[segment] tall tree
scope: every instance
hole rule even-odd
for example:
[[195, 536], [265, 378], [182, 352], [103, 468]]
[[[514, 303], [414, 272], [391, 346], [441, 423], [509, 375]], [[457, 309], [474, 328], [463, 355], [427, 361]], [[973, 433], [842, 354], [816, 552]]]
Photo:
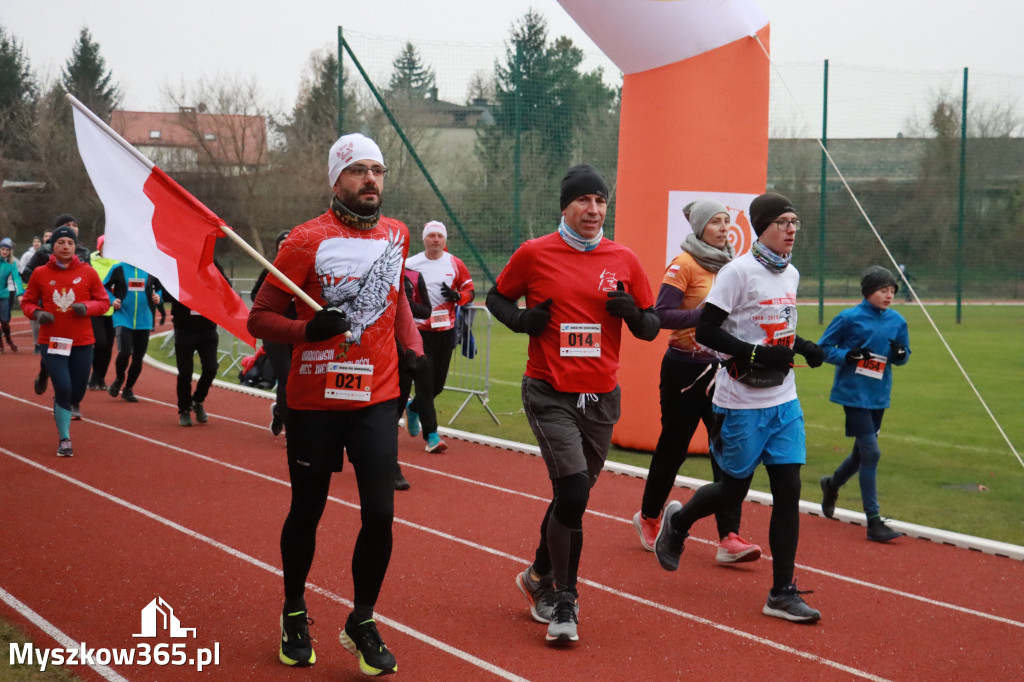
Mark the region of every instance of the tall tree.
[[425, 65], [419, 51], [412, 42], [406, 42], [402, 50], [392, 63], [393, 70], [388, 87], [388, 94], [410, 100], [419, 100], [428, 97], [436, 85], [436, 79], [433, 70]]
[[618, 100], [615, 90], [605, 85], [601, 69], [586, 73], [581, 71], [583, 53], [566, 36], [549, 43], [546, 18], [531, 9], [513, 25], [503, 61], [495, 63], [495, 103], [492, 111], [495, 125], [480, 129], [477, 141], [477, 155], [485, 170], [480, 196], [494, 208], [488, 209], [495, 221], [509, 223], [508, 201], [498, 202], [499, 195], [506, 194], [515, 181], [515, 149], [519, 150], [521, 196], [529, 197], [529, 206], [519, 214], [524, 237], [530, 237], [538, 230], [546, 230], [551, 221], [550, 206], [557, 206], [558, 181], [571, 164], [584, 161], [598, 164], [612, 183], [617, 141]]
[[0, 25], [0, 156], [20, 160], [26, 159], [31, 155], [30, 132], [33, 120], [35, 103], [38, 95], [38, 85], [19, 41], [7, 33], [4, 27]]
[[88, 28], [83, 28], [73, 49], [72, 55], [61, 72], [61, 83], [64, 89], [81, 101], [103, 120], [109, 123], [113, 110], [120, 104], [121, 98], [120, 89], [115, 82], [111, 71], [106, 68], [105, 61], [100, 53], [99, 45], [93, 40]]

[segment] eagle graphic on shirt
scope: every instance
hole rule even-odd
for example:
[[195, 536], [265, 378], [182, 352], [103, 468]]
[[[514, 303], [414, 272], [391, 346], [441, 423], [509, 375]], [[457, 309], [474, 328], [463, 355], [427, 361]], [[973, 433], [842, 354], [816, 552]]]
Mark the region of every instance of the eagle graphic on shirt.
[[388, 297], [392, 286], [397, 286], [403, 261], [403, 239], [399, 232], [389, 230], [382, 251], [368, 264], [358, 256], [369, 257], [373, 254], [366, 249], [378, 248], [382, 241], [359, 239], [329, 240], [323, 244], [342, 240], [344, 245], [329, 245], [326, 249], [322, 246], [317, 256], [316, 274], [321, 286], [321, 295], [329, 306], [336, 307], [345, 313], [351, 325], [351, 342], [359, 343], [363, 332], [370, 327], [388, 310], [389, 304]]
[[67, 312], [72, 304], [75, 303], [75, 294], [73, 289], [67, 289], [57, 290], [55, 287], [51, 298], [61, 312]]

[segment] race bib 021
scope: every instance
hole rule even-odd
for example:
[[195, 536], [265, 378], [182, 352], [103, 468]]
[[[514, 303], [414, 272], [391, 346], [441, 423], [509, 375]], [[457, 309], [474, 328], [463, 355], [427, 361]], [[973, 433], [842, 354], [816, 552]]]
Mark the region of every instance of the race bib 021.
[[372, 394], [373, 365], [343, 362], [331, 362], [327, 364], [326, 383], [324, 397], [330, 399], [347, 400], [367, 402], [371, 400]]

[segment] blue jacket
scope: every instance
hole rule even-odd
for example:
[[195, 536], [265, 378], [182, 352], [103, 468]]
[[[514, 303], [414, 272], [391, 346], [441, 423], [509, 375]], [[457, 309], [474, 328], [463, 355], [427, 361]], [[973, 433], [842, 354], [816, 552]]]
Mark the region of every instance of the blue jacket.
[[[830, 400], [840, 405], [870, 409], [884, 409], [889, 407], [892, 382], [892, 366], [906, 364], [910, 355], [908, 325], [901, 314], [892, 309], [882, 310], [864, 300], [856, 306], [842, 311], [830, 322], [818, 343], [824, 352], [825, 360], [836, 366]], [[883, 356], [886, 360], [881, 378], [875, 378], [867, 374], [857, 372], [859, 364], [846, 364], [845, 357], [848, 351], [862, 347], [869, 349], [872, 353]], [[895, 340], [908, 349], [903, 361], [894, 361], [891, 356], [889, 340]]]
[[141, 269], [126, 263], [119, 263], [110, 269], [104, 284], [110, 292], [111, 304], [116, 299], [121, 299], [121, 307], [113, 313], [112, 322], [114, 327], [125, 327], [137, 330], [153, 330], [154, 318], [152, 310], [151, 296], [154, 291], [154, 280], [148, 273]]

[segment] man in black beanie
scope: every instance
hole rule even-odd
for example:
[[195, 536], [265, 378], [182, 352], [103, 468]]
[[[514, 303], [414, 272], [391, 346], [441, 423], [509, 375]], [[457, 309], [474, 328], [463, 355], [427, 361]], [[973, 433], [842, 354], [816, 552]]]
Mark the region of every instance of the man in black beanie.
[[714, 418], [708, 435], [711, 451], [723, 473], [720, 481], [701, 487], [684, 506], [676, 500], [667, 504], [654, 549], [661, 567], [669, 571], [677, 570], [686, 537], [695, 521], [743, 502], [758, 464], [765, 464], [774, 498], [768, 539], [773, 557], [773, 583], [762, 613], [794, 622], [813, 623], [822, 615], [803, 601], [793, 579], [799, 532], [800, 468], [806, 461], [804, 423], [792, 369], [795, 352], [804, 355], [810, 367], [819, 367], [824, 355], [817, 345], [796, 335], [797, 317], [796, 299], [800, 273], [789, 263], [800, 221], [791, 201], [780, 194], [768, 193], [754, 199], [748, 212], [758, 239], [748, 252], [723, 265], [706, 299], [695, 332], [696, 341], [728, 357], [716, 376], [713, 403]]
[[[603, 467], [614, 426], [620, 415], [620, 391], [617, 380], [622, 322], [636, 338], [651, 341], [657, 336], [660, 326], [647, 276], [634, 251], [602, 236], [609, 192], [603, 176], [593, 167], [582, 163], [569, 169], [561, 183], [560, 205], [562, 217], [557, 231], [522, 244], [511, 257], [487, 297], [487, 306], [493, 315], [512, 330], [530, 336], [522, 396], [525, 412], [540, 446], [554, 494], [541, 523], [539, 542], [532, 565], [516, 576], [517, 586], [528, 600], [534, 620], [548, 624], [546, 640], [553, 644], [578, 642], [577, 574], [583, 542], [583, 519], [591, 489]], [[523, 296], [527, 307], [522, 311], [516, 303]]]

